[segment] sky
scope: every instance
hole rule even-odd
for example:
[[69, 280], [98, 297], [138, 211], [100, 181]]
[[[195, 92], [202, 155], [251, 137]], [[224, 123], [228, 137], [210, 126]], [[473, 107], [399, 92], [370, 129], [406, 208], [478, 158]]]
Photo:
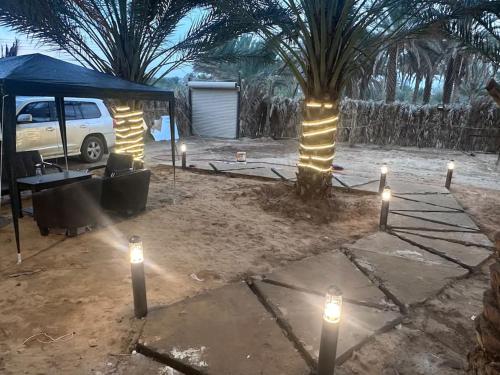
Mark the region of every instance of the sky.
[[[37, 53], [45, 54], [75, 64], [79, 64], [72, 56], [62, 51], [58, 51], [51, 47], [45, 46], [39, 43], [38, 41], [26, 36], [27, 35], [17, 33], [6, 27], [0, 27], [0, 46], [5, 49], [5, 45], [11, 46], [16, 38], [19, 40], [19, 55], [23, 55]], [[193, 71], [190, 65], [186, 65], [175, 70], [169, 73], [167, 77], [183, 77]], [[191, 22], [188, 18], [186, 21], [180, 24], [178, 29], [173, 36], [174, 39], [180, 39], [186, 32]]]

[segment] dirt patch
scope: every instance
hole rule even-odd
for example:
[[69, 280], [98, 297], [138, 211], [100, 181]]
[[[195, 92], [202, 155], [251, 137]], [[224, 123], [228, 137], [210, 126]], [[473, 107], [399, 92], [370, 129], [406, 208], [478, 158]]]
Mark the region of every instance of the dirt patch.
[[452, 193], [459, 201], [466, 211], [472, 218], [483, 232], [493, 241], [496, 232], [500, 230], [500, 192], [496, 190], [458, 185], [452, 186]]
[[[140, 328], [140, 321], [134, 320], [130, 280], [130, 266], [127, 254], [127, 238], [134, 233], [143, 237], [146, 265], [148, 303], [151, 308], [171, 303], [250, 275], [268, 273], [293, 261], [336, 249], [342, 244], [354, 241], [377, 230], [378, 212], [367, 208], [366, 215], [349, 216], [347, 209], [339, 214], [344, 218], [319, 225], [311, 217], [289, 216], [272, 209], [263, 209], [257, 191], [261, 189], [280, 192], [284, 185], [278, 183], [178, 171], [174, 190], [172, 169], [160, 166], [151, 168], [153, 172], [147, 209], [144, 213], [128, 219], [109, 218], [108, 225], [73, 238], [55, 232], [42, 238], [33, 219], [27, 216], [20, 220], [23, 263], [17, 267], [14, 234], [11, 226], [0, 229], [0, 374], [62, 374], [117, 373], [117, 359], [127, 353], [128, 347]], [[378, 198], [339, 194], [334, 202], [346, 200], [346, 207], [355, 207], [358, 200], [360, 207], [377, 207]], [[56, 342], [46, 343], [33, 339], [23, 345], [27, 338], [42, 332], [54, 338], [64, 337]], [[2, 215], [8, 215], [10, 207], [2, 206]], [[27, 198], [22, 206], [28, 207], [32, 204]]]
[[265, 211], [296, 220], [306, 220], [311, 221], [316, 224], [326, 224], [333, 222], [355, 220], [361, 220], [367, 217], [376, 217], [379, 210], [379, 205], [376, 199], [372, 196], [344, 192], [340, 190], [332, 192], [330, 196], [322, 200], [315, 200], [305, 201], [297, 195], [293, 186], [282, 184], [276, 184], [274, 185], [265, 185], [252, 190], [256, 200]]

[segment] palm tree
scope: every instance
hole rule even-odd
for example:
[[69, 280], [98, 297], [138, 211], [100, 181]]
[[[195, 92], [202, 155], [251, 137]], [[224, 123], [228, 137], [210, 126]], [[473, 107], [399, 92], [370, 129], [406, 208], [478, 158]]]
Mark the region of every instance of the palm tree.
[[[259, 0], [249, 1], [225, 0], [226, 11], [233, 15], [234, 22], [249, 23], [254, 25], [263, 39], [279, 54], [299, 83], [305, 96], [305, 102], [300, 139], [297, 184], [298, 194], [304, 197], [312, 197], [325, 196], [331, 183], [337, 125], [339, 116], [339, 101], [342, 91], [353, 77], [359, 74], [366, 62], [371, 62], [382, 49], [427, 26], [418, 16], [424, 14], [424, 8], [428, 5], [412, 0], [405, 1], [407, 12], [402, 14], [397, 20], [398, 26], [383, 24], [388, 15], [401, 5], [402, 0], [374, 0], [369, 2], [362, 0], [318, 0], [314, 1], [302, 0]], [[255, 15], [255, 9], [264, 10], [266, 15], [274, 15], [274, 25], [263, 25]]]
[[[138, 83], [153, 84], [184, 63], [192, 61], [200, 54], [218, 42], [218, 38], [225, 40], [231, 37], [229, 33], [217, 33], [221, 26], [227, 24], [227, 20], [219, 17], [209, 6], [211, 1], [194, 0], [57, 0], [1, 0], [0, 5], [0, 25], [10, 27], [16, 31], [30, 35], [45, 44], [56, 47], [67, 52], [83, 65]], [[174, 33], [181, 21], [198, 8], [202, 9], [198, 20], [193, 22], [185, 37], [179, 41], [174, 40]], [[143, 139], [135, 134], [136, 143], [131, 146], [118, 147], [117, 151], [131, 153], [139, 159], [143, 156]], [[135, 102], [125, 103], [136, 114], [141, 104]], [[128, 126], [126, 121], [118, 121], [117, 132]]]
[[16, 39], [13, 43], [11, 47], [5, 46], [5, 50], [2, 49], [0, 52], [0, 58], [17, 56], [19, 51], [19, 43], [17, 39]]
[[450, 38], [456, 40], [469, 51], [479, 53], [495, 65], [500, 67], [500, 27], [498, 26], [500, 21], [500, 14], [498, 1], [480, 0], [465, 0], [458, 2], [451, 1], [448, 6], [450, 7], [449, 13], [453, 15], [453, 20], [444, 25], [444, 30]]

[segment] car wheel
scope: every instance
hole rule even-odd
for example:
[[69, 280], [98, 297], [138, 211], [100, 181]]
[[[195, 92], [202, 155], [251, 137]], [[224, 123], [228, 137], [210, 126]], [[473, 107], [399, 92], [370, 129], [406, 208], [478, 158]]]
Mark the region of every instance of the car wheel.
[[102, 159], [104, 152], [104, 145], [103, 141], [100, 137], [96, 136], [88, 136], [84, 141], [82, 145], [81, 152], [81, 158], [86, 162], [91, 163], [100, 161]]

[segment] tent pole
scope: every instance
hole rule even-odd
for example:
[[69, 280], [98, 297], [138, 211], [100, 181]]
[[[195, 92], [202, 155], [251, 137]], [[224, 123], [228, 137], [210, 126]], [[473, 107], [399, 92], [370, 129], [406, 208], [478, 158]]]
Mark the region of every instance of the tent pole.
[[16, 180], [16, 171], [14, 162], [16, 151], [16, 127], [17, 123], [16, 114], [16, 107], [15, 96], [9, 95], [4, 98], [4, 110], [3, 117], [4, 121], [3, 126], [3, 135], [6, 163], [9, 167], [9, 173], [10, 177], [9, 182], [9, 190], [11, 205], [17, 252], [17, 260], [18, 264], [22, 262], [20, 244], [19, 226], [20, 206], [17, 181]]
[[55, 97], [56, 110], [60, 131], [64, 154], [66, 171], [68, 171], [68, 159], [67, 142], [66, 121], [65, 114], [64, 97]]
[[174, 202], [175, 200], [175, 194], [176, 176], [175, 151], [176, 147], [175, 142], [175, 97], [173, 97], [169, 99], [169, 115], [170, 127], [171, 145], [172, 161], [173, 165], [174, 183]]

